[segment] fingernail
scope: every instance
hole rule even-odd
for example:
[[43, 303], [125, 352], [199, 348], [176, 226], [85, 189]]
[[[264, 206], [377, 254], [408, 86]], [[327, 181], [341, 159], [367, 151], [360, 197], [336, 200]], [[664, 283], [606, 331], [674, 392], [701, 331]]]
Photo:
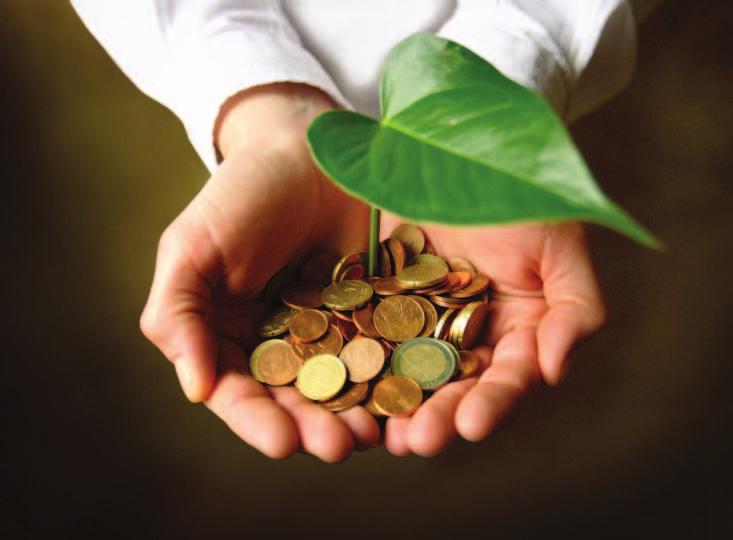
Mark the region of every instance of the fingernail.
[[185, 359], [179, 359], [175, 364], [175, 368], [181, 387], [188, 400], [194, 402], [193, 395], [193, 381], [191, 371]]

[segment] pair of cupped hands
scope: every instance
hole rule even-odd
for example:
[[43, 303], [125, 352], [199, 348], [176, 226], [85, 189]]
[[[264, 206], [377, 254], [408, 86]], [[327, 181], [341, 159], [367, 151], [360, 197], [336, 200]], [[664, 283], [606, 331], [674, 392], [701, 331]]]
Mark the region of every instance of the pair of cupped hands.
[[[432, 225], [422, 227], [438, 254], [464, 256], [490, 277], [497, 297], [492, 301], [490, 326], [485, 344], [476, 349], [483, 363], [477, 376], [440, 387], [412, 416], [388, 418], [383, 434], [377, 420], [360, 405], [335, 414], [302, 396], [295, 387], [265, 387], [251, 376], [246, 357], [256, 338], [254, 329], [266, 310], [259, 295], [270, 277], [278, 270], [320, 252], [348, 253], [366, 248], [370, 213], [366, 204], [345, 194], [321, 173], [310, 156], [305, 136], [308, 125], [319, 113], [336, 107], [321, 91], [301, 84], [283, 83], [257, 87], [234, 96], [222, 108], [214, 135], [224, 161], [198, 194], [164, 232], [159, 243], [154, 280], [141, 320], [142, 331], [172, 362], [186, 397], [193, 402], [203, 402], [241, 439], [268, 456], [282, 459], [300, 450], [332, 463], [346, 459], [352, 451], [383, 445], [393, 454], [431, 456], [440, 452], [459, 436], [471, 441], [481, 441], [498, 428], [528, 391], [540, 384], [557, 385], [569, 370], [568, 356], [575, 344], [604, 324], [604, 309], [580, 223], [533, 223], [505, 226], [461, 228]], [[383, 212], [381, 228], [385, 236], [401, 221], [396, 217]]]

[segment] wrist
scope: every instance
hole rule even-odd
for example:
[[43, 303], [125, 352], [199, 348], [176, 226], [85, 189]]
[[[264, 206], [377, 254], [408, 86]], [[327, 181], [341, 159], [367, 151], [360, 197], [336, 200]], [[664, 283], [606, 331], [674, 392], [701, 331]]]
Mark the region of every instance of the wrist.
[[292, 145], [307, 147], [305, 138], [307, 129], [314, 118], [324, 111], [337, 107], [328, 95], [316, 88], [303, 84], [286, 82], [259, 86], [244, 90], [229, 98], [222, 106], [214, 128], [214, 141], [218, 154], [224, 159], [242, 147], [254, 145]]

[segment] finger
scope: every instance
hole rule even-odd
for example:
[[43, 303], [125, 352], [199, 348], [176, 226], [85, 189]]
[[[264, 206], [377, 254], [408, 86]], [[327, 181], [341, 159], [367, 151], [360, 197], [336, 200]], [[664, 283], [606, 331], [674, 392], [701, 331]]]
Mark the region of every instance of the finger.
[[478, 441], [486, 437], [492, 432], [511, 414], [521, 397], [535, 384], [539, 381], [539, 368], [537, 364], [537, 348], [534, 328], [528, 327], [515, 330], [503, 337], [496, 346], [490, 366], [461, 401], [456, 412], [455, 420], [457, 432], [464, 438], [471, 441]]
[[286, 411], [276, 403], [264, 387], [249, 375], [244, 353], [236, 344], [224, 339], [219, 339], [219, 348], [221, 372], [214, 388], [206, 402], [206, 406], [227, 424], [231, 430], [243, 440], [267, 456], [277, 459], [288, 457], [297, 450], [299, 442], [296, 426]]
[[379, 446], [381, 437], [380, 428], [375, 418], [361, 406], [356, 406], [340, 412], [336, 415], [348, 426], [352, 433], [356, 449], [362, 450]]
[[539, 355], [539, 363], [544, 381], [551, 385], [559, 384], [567, 373], [569, 367], [568, 356], [574, 345], [579, 341], [598, 330], [605, 323], [605, 310], [600, 291], [580, 225], [568, 225], [563, 234], [549, 234], [545, 250], [546, 256], [541, 271], [545, 286], [545, 295], [549, 309], [541, 320], [537, 331]]
[[411, 417], [392, 417], [387, 420], [385, 431], [385, 446], [389, 452], [398, 457], [404, 457], [410, 455], [411, 451], [407, 439], [407, 433]]
[[257, 324], [263, 319], [265, 312], [264, 303], [260, 300], [252, 300], [241, 303], [212, 305], [207, 319], [212, 329], [216, 335], [225, 337], [233, 341], [247, 350], [252, 350], [262, 340], [256, 333]]
[[271, 387], [270, 392], [277, 403], [289, 413], [296, 425], [302, 448], [307, 452], [326, 462], [333, 463], [342, 461], [350, 455], [354, 446], [354, 441], [350, 429], [339, 417], [306, 398], [295, 387]]
[[209, 304], [209, 287], [204, 277], [185, 253], [185, 247], [191, 239], [183, 241], [177, 233], [167, 232], [161, 238], [153, 283], [148, 301], [141, 317], [140, 325], [143, 332], [175, 366], [183, 391], [190, 401], [198, 402], [207, 398], [212, 389], [216, 374], [217, 340], [205, 317]]
[[[472, 377], [465, 380], [451, 383], [437, 390], [418, 410], [412, 418], [409, 424], [407, 437], [408, 445], [411, 451], [419, 455], [426, 457], [434, 456], [444, 450], [457, 436], [455, 424], [455, 414], [460, 402], [470, 389], [476, 384], [478, 377]], [[492, 350], [485, 346], [474, 349], [481, 359], [483, 366], [488, 366], [491, 361]]]

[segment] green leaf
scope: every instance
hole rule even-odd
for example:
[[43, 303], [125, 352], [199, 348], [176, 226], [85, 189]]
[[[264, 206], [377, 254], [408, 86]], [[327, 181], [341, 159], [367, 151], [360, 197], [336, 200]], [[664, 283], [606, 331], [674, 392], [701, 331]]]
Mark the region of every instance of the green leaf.
[[349, 111], [330, 111], [319, 116], [308, 129], [308, 140], [314, 158], [323, 171], [346, 191], [376, 206], [413, 221], [462, 225], [495, 224], [523, 221], [583, 220], [603, 224], [649, 246], [658, 247], [656, 238], [604, 195], [593, 178], [561, 120], [542, 98], [501, 74], [495, 67], [459, 44], [427, 34], [416, 34], [399, 43], [388, 56], [381, 81], [382, 121]]

